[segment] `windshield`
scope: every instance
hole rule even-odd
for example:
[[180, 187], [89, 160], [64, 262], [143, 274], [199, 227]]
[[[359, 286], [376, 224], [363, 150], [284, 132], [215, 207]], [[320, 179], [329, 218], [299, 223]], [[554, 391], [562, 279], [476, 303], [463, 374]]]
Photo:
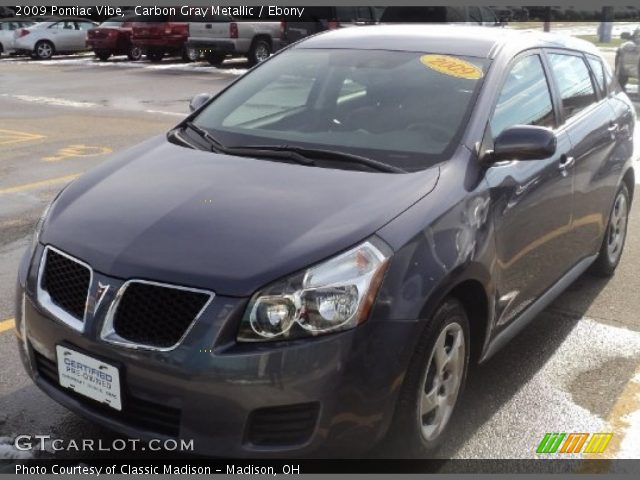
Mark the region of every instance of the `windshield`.
[[454, 57], [415, 52], [375, 50], [321, 49], [299, 49], [290, 50], [275, 57], [241, 79], [220, 96], [194, 119], [194, 123], [210, 132], [225, 146], [280, 145], [330, 149], [365, 156], [407, 170], [420, 170], [449, 156], [463, 131], [486, 68], [485, 60], [466, 57]]

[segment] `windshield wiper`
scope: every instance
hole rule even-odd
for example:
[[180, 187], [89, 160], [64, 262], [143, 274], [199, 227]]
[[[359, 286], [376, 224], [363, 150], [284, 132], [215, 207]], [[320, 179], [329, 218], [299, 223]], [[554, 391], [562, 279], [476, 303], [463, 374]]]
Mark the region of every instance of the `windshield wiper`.
[[211, 145], [212, 151], [220, 151], [224, 152], [227, 148], [211, 134], [206, 130], [193, 123], [192, 121], [184, 122], [184, 126], [189, 128], [198, 134], [202, 138], [208, 141]]
[[206, 140], [210, 143], [212, 151], [231, 155], [252, 157], [277, 158], [291, 160], [304, 165], [315, 165], [314, 161], [304, 156], [292, 151], [278, 150], [268, 149], [268, 150], [238, 147], [226, 147], [211, 134], [207, 131], [190, 121], [183, 124], [197, 133], [202, 138]]
[[361, 164], [379, 171], [397, 173], [407, 173], [402, 169], [364, 156], [332, 150], [283, 145], [249, 145], [238, 147], [226, 147], [227, 152], [233, 154], [239, 150], [253, 155], [253, 152], [261, 152], [261, 155], [267, 156], [276, 153], [287, 153], [294, 154], [305, 159], [309, 162], [313, 162], [312, 158], [319, 159], [328, 159], [345, 161], [353, 163]]

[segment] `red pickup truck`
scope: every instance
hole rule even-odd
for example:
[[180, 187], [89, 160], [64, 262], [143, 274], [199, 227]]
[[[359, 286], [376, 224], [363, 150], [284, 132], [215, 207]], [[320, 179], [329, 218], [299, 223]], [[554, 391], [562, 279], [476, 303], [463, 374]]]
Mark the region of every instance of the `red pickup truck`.
[[150, 16], [134, 23], [132, 27], [133, 34], [132, 39], [133, 45], [141, 48], [148, 59], [155, 62], [160, 62], [165, 55], [181, 55], [184, 61], [195, 61], [198, 55], [197, 51], [191, 48], [187, 48], [186, 43], [189, 36], [189, 27], [188, 18], [180, 16], [175, 17], [167, 16]]
[[132, 26], [136, 17], [114, 17], [105, 21], [96, 28], [90, 29], [88, 32], [87, 44], [93, 50], [95, 54], [100, 60], [105, 61], [112, 55], [127, 55], [130, 60], [139, 60], [142, 55], [142, 49], [138, 46], [132, 45]]

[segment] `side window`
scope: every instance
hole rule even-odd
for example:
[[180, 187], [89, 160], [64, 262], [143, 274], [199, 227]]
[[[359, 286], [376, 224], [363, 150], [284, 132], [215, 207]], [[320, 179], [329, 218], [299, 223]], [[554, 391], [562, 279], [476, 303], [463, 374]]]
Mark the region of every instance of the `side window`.
[[373, 14], [370, 8], [368, 7], [357, 7], [357, 20], [362, 21], [371, 21], [375, 18], [373, 18]]
[[453, 23], [460, 22], [464, 22], [464, 14], [461, 8], [455, 7], [446, 7], [446, 21]]
[[494, 13], [490, 8], [484, 7], [480, 7], [481, 9], [481, 15], [483, 23], [486, 24], [492, 25], [496, 23], [497, 21], [496, 17]]
[[605, 77], [605, 81], [607, 86], [607, 92], [610, 93], [615, 92], [619, 92], [620, 90], [619, 84], [615, 78], [610, 66], [607, 62], [603, 63], [603, 67]]
[[479, 7], [473, 6], [469, 6], [468, 9], [468, 21], [471, 22], [479, 24], [482, 22], [482, 18], [481, 13]]
[[539, 55], [530, 55], [519, 60], [513, 65], [501, 90], [490, 124], [494, 140], [504, 129], [516, 125], [531, 125], [549, 127], [555, 127], [555, 119], [549, 87]]
[[569, 119], [596, 101], [596, 95], [587, 66], [582, 58], [578, 56], [567, 54], [549, 53], [550, 65], [560, 93], [565, 119]]
[[48, 27], [50, 29], [63, 29], [64, 27], [64, 22], [58, 22], [54, 24], [53, 24]]
[[587, 58], [599, 88], [603, 96], [606, 96], [606, 89], [604, 69], [602, 63], [599, 59], [589, 56]]
[[87, 22], [76, 22], [76, 26], [77, 25], [79, 30], [88, 30], [94, 27], [95, 26], [91, 23]]
[[357, 9], [354, 7], [336, 7], [336, 13], [338, 22], [343, 22], [348, 23], [356, 21], [357, 13]]

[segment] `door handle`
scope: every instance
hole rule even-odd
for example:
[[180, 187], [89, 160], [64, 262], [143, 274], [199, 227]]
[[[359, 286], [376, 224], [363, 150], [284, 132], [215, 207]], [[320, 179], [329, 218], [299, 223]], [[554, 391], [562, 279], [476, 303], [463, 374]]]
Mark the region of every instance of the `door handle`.
[[562, 154], [561, 158], [560, 159], [559, 168], [564, 176], [565, 175], [566, 175], [568, 170], [572, 168], [575, 164], [575, 159], [573, 156], [569, 156], [566, 154]]
[[619, 125], [616, 123], [611, 123], [607, 130], [610, 132], [617, 132], [619, 128]]

